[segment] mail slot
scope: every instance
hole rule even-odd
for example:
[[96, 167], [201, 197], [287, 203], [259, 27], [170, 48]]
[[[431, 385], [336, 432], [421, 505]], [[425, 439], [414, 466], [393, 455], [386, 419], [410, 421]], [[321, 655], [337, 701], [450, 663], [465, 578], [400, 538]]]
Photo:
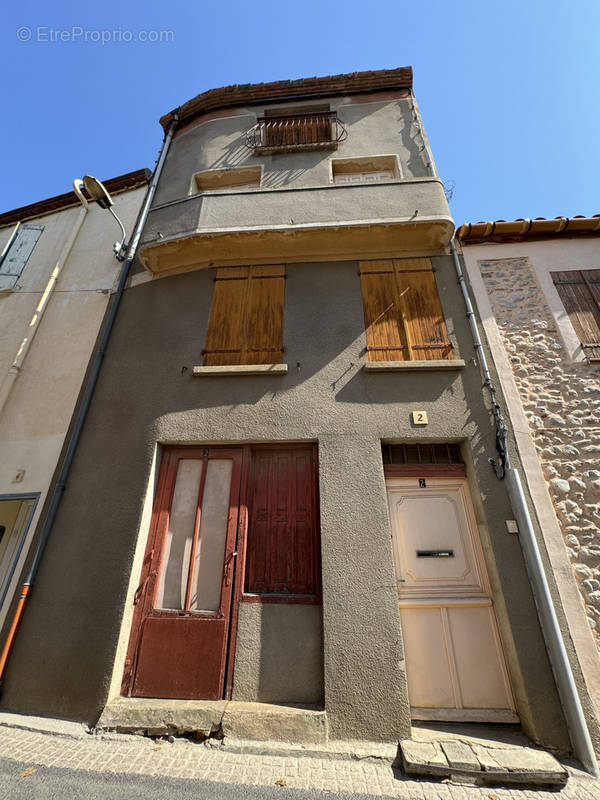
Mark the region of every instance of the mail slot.
[[447, 558], [454, 557], [454, 551], [451, 549], [447, 549], [443, 550], [417, 550], [416, 554], [418, 558]]

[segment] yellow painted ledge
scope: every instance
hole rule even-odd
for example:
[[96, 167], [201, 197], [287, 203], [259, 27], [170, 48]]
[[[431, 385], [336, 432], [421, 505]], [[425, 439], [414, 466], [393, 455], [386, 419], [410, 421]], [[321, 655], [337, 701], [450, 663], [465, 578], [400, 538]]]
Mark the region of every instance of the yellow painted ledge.
[[275, 364], [226, 365], [220, 366], [193, 366], [193, 375], [197, 377], [203, 377], [237, 375], [283, 375], [288, 373], [288, 364], [277, 363]]
[[402, 361], [368, 361], [364, 363], [362, 369], [368, 372], [412, 371], [427, 370], [432, 371], [438, 371], [459, 370], [465, 368], [465, 361], [461, 359], [441, 360], [424, 360]]

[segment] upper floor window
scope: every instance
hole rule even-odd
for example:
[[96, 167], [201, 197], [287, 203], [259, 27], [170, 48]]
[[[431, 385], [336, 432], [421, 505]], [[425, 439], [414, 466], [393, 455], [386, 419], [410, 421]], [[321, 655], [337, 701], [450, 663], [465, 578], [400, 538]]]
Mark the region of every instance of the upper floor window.
[[368, 354], [369, 361], [404, 361], [453, 359], [453, 348], [448, 335], [430, 258], [396, 259], [360, 262], [360, 271]]
[[358, 157], [345, 159], [334, 159], [331, 163], [333, 182], [337, 184], [350, 183], [358, 183], [395, 180], [401, 177], [396, 156], [392, 155], [383, 155], [381, 156]]
[[600, 361], [600, 270], [571, 270], [551, 272], [550, 274], [574, 330], [579, 339], [585, 356], [591, 361]]
[[338, 117], [336, 111], [330, 111], [328, 106], [317, 106], [312, 108], [296, 109], [289, 109], [284, 112], [278, 111], [265, 111], [264, 115], [257, 118], [257, 124], [246, 133], [246, 145], [256, 153], [267, 154], [313, 150], [336, 149], [339, 143], [347, 138], [347, 132]]
[[202, 192], [216, 190], [247, 188], [257, 188], [260, 186], [262, 174], [262, 167], [257, 166], [220, 170], [208, 170], [194, 174], [192, 192]]
[[17, 224], [0, 257], [0, 291], [12, 291], [18, 280], [44, 228], [44, 225], [24, 224]]
[[217, 268], [205, 350], [203, 350], [204, 366], [266, 364], [282, 363], [283, 350], [283, 322], [285, 265], [272, 265]]

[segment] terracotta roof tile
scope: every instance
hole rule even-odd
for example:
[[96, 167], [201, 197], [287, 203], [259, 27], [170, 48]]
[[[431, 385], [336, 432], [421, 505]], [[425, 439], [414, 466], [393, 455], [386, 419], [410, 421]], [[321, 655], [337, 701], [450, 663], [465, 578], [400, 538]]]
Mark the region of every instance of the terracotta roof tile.
[[[73, 206], [78, 205], [79, 201], [74, 192], [69, 192], [28, 205], [8, 211], [0, 215], [0, 226], [12, 224]], [[152, 174], [147, 168], [131, 172], [103, 181], [104, 185], [111, 194], [133, 189], [148, 183]], [[89, 201], [90, 199], [84, 189], [83, 194]]]
[[552, 237], [582, 235], [589, 236], [600, 235], [600, 214], [589, 217], [578, 215], [571, 218], [563, 217], [558, 217], [551, 219], [540, 217], [533, 219], [519, 219], [512, 221], [499, 220], [486, 222], [468, 223], [461, 225], [456, 232], [456, 236], [462, 244], [471, 244], [487, 242], [502, 242], [521, 241], [527, 239], [552, 238]]
[[385, 89], [412, 89], [412, 66], [389, 70], [366, 71], [323, 77], [314, 77], [254, 84], [239, 84], [209, 90], [198, 95], [173, 111], [161, 117], [160, 124], [166, 129], [176, 110], [179, 115], [180, 123], [187, 121], [198, 115], [221, 108], [252, 104], [263, 101], [283, 101], [287, 98], [299, 98], [303, 96], [319, 95], [332, 96], [336, 95], [379, 91]]

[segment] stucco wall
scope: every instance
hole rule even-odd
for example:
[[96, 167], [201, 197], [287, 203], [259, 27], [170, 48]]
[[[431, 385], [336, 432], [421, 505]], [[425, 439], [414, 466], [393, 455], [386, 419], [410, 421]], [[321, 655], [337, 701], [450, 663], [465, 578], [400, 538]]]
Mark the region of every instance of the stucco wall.
[[228, 169], [245, 166], [263, 166], [263, 186], [270, 188], [311, 186], [331, 183], [329, 159], [358, 156], [398, 154], [403, 178], [428, 176], [422, 145], [412, 110], [410, 98], [372, 102], [352, 102], [350, 97], [329, 99], [330, 109], [337, 111], [348, 132], [348, 136], [335, 151], [302, 152], [271, 155], [257, 155], [245, 146], [245, 134], [267, 108], [285, 113], [289, 108], [310, 107], [329, 102], [316, 100], [266, 106], [231, 109], [230, 116], [209, 119], [176, 135], [169, 151], [164, 170], [153, 204], [157, 205], [182, 198], [193, 192], [192, 177], [196, 172], [212, 169]]
[[[206, 119], [174, 136], [142, 238], [142, 260], [147, 248], [164, 246], [187, 237], [201, 234], [217, 240], [226, 232], [255, 231], [258, 237], [266, 229], [282, 230], [293, 236], [294, 232], [377, 221], [398, 225], [426, 227], [435, 221], [446, 234], [426, 253], [442, 249], [452, 234], [452, 221], [441, 181], [430, 173], [422, 130], [416, 122], [412, 97], [361, 103], [347, 97], [331, 99], [330, 106], [337, 111], [347, 130], [347, 138], [334, 150], [257, 155], [245, 145], [245, 134], [263, 111], [263, 107], [231, 109], [231, 116]], [[393, 180], [359, 185], [333, 185], [331, 159], [383, 155], [397, 157], [399, 177]], [[196, 193], [193, 177], [197, 171], [228, 168], [262, 166], [261, 187]], [[335, 247], [318, 250], [314, 259], [301, 250], [303, 260], [334, 258]], [[202, 265], [223, 262], [232, 255], [225, 248]], [[166, 270], [165, 259], [158, 269], [155, 257], [147, 260], [152, 269]], [[260, 254], [257, 263], [274, 263]], [[284, 114], [290, 104], [276, 107]], [[201, 245], [197, 261], [203, 261]], [[343, 250], [343, 258], [355, 254]], [[395, 247], [402, 248], [401, 238]]]
[[235, 664], [233, 700], [313, 705], [322, 707], [324, 697], [323, 684], [323, 658], [322, 609], [320, 605], [242, 603], [240, 607]]
[[[89, 208], [77, 238], [44, 310], [43, 315], [4, 408], [0, 413], [0, 494], [40, 492], [41, 496], [8, 595], [14, 593], [72, 415], [85, 371], [120, 268], [112, 253], [112, 245], [118, 233], [116, 225], [106, 212], [93, 204]], [[79, 208], [75, 207], [52, 213], [29, 221], [44, 228], [13, 292], [0, 296], [0, 383], [4, 380], [23, 340], [32, 338], [30, 323], [53, 270], [79, 216]], [[143, 187], [114, 196], [115, 209], [130, 233], [145, 191]], [[7, 241], [13, 225], [0, 229], [0, 249]], [[7, 603], [0, 611], [0, 629], [4, 624], [9, 608]], [[25, 470], [22, 481], [14, 484], [13, 480], [17, 470]]]
[[[148, 282], [126, 291], [69, 483], [32, 600], [9, 667], [3, 699], [8, 709], [94, 720], [107, 698], [110, 682], [122, 671], [123, 661], [115, 661], [128, 587], [136, 586], [140, 574], [129, 574], [135, 553], [148, 532], [139, 528], [157, 442], [317, 441], [319, 453], [323, 603], [323, 684], [332, 737], [390, 739], [407, 734], [410, 724], [380, 442], [464, 440], [485, 554], [518, 707], [527, 729], [542, 742], [567, 747], [566, 733], [517, 538], [506, 533], [505, 520], [513, 517], [502, 482], [497, 481], [487, 461], [494, 452], [494, 435], [482, 395], [480, 371], [473, 361], [470, 334], [451, 259], [443, 255], [433, 260], [450, 336], [467, 365], [463, 371], [371, 374], [362, 371], [366, 341], [357, 262], [287, 265], [284, 338], [288, 375], [193, 378], [191, 367], [201, 362], [213, 288], [211, 269]], [[251, 675], [256, 624], [248, 618], [241, 628], [238, 651], [247, 646], [246, 686], [256, 685], [257, 674]], [[417, 407], [429, 413], [428, 429], [412, 428], [409, 412]], [[317, 692], [313, 664], [310, 691]], [[289, 660], [292, 648], [280, 657]]]

